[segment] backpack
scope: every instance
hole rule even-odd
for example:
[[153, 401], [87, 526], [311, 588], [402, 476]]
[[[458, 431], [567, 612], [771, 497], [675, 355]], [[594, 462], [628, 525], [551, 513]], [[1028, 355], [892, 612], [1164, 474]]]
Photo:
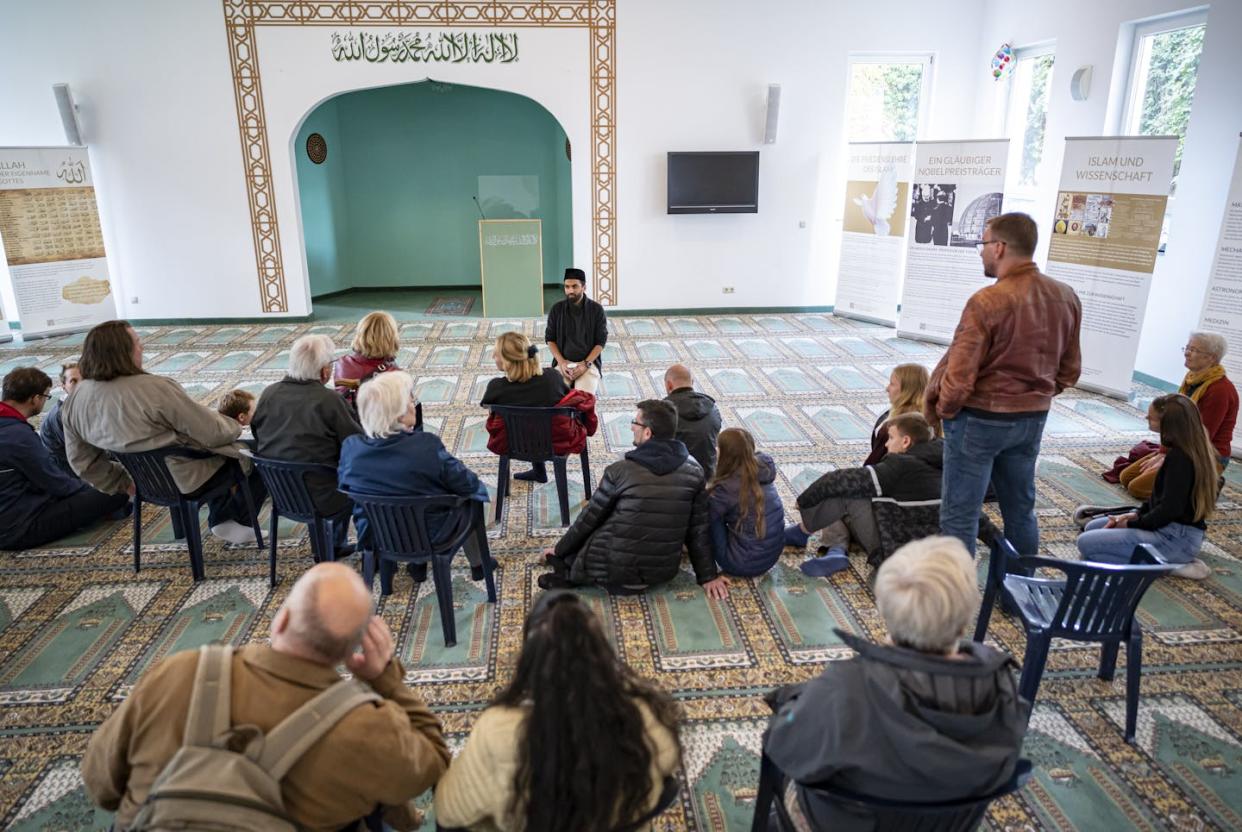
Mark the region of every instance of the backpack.
[[[231, 645], [206, 645], [201, 648], [182, 746], [163, 768], [129, 829], [133, 831], [160, 832], [167, 830], [251, 830], [255, 832], [294, 832], [299, 827], [286, 815], [279, 782], [310, 747], [348, 713], [364, 703], [380, 701], [381, 697], [356, 680], [341, 680], [297, 709], [265, 736], [255, 725], [231, 725], [230, 702], [232, 650]], [[244, 748], [240, 752], [229, 749], [238, 745]]]

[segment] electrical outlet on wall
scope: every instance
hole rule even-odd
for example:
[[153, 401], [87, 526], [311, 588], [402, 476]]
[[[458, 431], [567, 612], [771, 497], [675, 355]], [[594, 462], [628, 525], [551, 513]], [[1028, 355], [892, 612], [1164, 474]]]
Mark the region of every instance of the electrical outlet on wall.
[[735, 291], [734, 287], [730, 286], [722, 287], [722, 293], [727, 294], [731, 294]]
[[139, 297], [134, 295], [131, 299], [130, 303], [133, 304], [138, 304], [139, 302]]

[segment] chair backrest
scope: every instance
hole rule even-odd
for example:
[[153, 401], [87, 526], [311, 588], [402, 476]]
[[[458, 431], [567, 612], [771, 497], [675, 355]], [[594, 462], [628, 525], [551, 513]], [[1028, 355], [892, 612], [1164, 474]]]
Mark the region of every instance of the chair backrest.
[[500, 416], [504, 421], [510, 457], [524, 461], [546, 461], [554, 456], [552, 422], [554, 416], [564, 416], [576, 419], [582, 416], [575, 407], [545, 407], [541, 408], [513, 406], [489, 405], [490, 410]]
[[259, 456], [247, 449], [242, 449], [241, 453], [253, 461], [279, 514], [286, 517], [303, 522], [310, 522], [316, 513], [316, 508], [305, 479], [307, 474], [314, 473], [321, 474], [336, 481], [337, 471], [333, 466], [322, 464], [285, 461]]
[[1054, 637], [1090, 640], [1127, 633], [1143, 595], [1156, 579], [1175, 570], [1179, 565], [1165, 562], [1156, 549], [1148, 544], [1136, 545], [1129, 564], [1114, 564], [1029, 556], [1019, 557], [1008, 540], [1001, 539], [998, 547], [1000, 564], [1006, 573], [1024, 569], [1050, 569], [1064, 574], [1064, 587], [1057, 609], [1050, 621], [1049, 633]]
[[1032, 775], [1032, 763], [1026, 759], [1018, 759], [1013, 776], [1003, 786], [987, 795], [951, 801], [928, 803], [917, 803], [882, 799], [860, 794], [832, 786], [804, 786], [808, 791], [832, 802], [875, 817], [874, 828], [886, 832], [965, 832], [976, 829], [990, 805], [994, 800], [1017, 791], [1023, 787]]
[[[382, 553], [404, 557], [422, 557], [455, 552], [466, 535], [471, 532], [473, 519], [469, 504], [472, 498], [455, 495], [441, 495], [417, 497], [376, 495], [342, 489], [365, 513], [376, 549]], [[428, 530], [427, 515], [432, 510], [442, 513], [451, 513], [451, 520], [439, 529], [434, 540]]]
[[125, 468], [134, 483], [139, 497], [145, 502], [166, 507], [176, 505], [183, 497], [168, 467], [167, 458], [172, 457], [195, 459], [203, 459], [215, 456], [210, 452], [195, 448], [175, 445], [143, 452], [112, 452], [112, 456]]

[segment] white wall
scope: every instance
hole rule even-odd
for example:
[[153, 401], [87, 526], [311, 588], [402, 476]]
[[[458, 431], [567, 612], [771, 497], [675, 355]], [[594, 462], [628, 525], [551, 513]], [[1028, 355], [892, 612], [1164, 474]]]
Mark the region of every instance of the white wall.
[[[1180, 350], [1188, 331], [1197, 325], [1225, 203], [1228, 184], [1242, 124], [1242, 68], [1236, 56], [1242, 36], [1242, 1], [1217, 0], [1210, 5], [1205, 41], [1178, 182], [1177, 207], [1170, 224], [1167, 253], [1158, 259], [1137, 357], [1137, 370], [1174, 383], [1184, 375]], [[1116, 58], [1123, 24], [1198, 7], [1194, 0], [1133, 0], [1087, 3], [1076, 0], [1043, 0], [1037, 3], [1003, 2], [988, 4], [977, 62], [985, 61], [1005, 41], [1021, 46], [1056, 40], [1053, 87], [1049, 102], [1045, 151], [1048, 156], [1049, 183], [1037, 217], [1044, 237], [1060, 172], [1065, 136], [1115, 135], [1129, 64]], [[977, 85], [975, 130], [980, 133], [996, 132], [998, 98], [991, 78], [982, 78]], [[1072, 101], [1069, 84], [1072, 71], [1087, 64], [1094, 67], [1089, 98], [1081, 102]]]
[[[618, 13], [619, 65], [619, 186], [621, 306], [631, 308], [830, 305], [834, 302], [844, 186], [844, 121], [849, 52], [918, 52], [935, 54], [928, 138], [958, 138], [971, 131], [974, 78], [989, 71], [976, 61], [984, 2], [954, 2], [952, 14], [930, 14], [928, 3], [896, 0], [873, 3], [830, 3], [814, 0], [756, 3], [751, 0], [679, 0], [672, 2], [621, 0]], [[761, 150], [759, 214], [666, 215], [666, 154], [669, 150]], [[767, 84], [783, 86], [777, 144], [762, 145]], [[735, 294], [721, 294], [724, 286], [735, 286]]]

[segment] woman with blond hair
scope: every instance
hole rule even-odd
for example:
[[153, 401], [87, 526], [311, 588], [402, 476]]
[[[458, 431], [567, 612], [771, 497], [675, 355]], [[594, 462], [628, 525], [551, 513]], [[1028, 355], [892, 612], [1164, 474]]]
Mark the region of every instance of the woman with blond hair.
[[714, 557], [721, 570], [728, 575], [751, 577], [766, 573], [779, 557], [784, 544], [784, 507], [775, 487], [776, 466], [768, 454], [756, 451], [753, 436], [745, 429], [727, 428], [718, 435], [718, 461], [715, 475], [708, 487], [710, 522]]
[[[580, 411], [589, 412], [590, 434], [594, 433], [594, 396], [584, 390], [572, 395], [559, 369], [541, 367], [537, 349], [521, 332], [506, 332], [496, 339], [493, 355], [496, 366], [504, 375], [493, 379], [487, 385], [481, 403], [484, 407], [494, 405], [540, 408], [562, 406], [577, 406]], [[560, 417], [553, 422], [554, 450], [559, 454], [580, 453], [588, 433], [581, 422]], [[498, 454], [508, 453], [508, 446], [504, 423], [498, 415], [492, 414], [486, 423], [490, 434], [488, 448]], [[547, 481], [546, 465], [540, 462], [534, 463], [530, 471], [515, 475], [514, 479], [541, 483]]]
[[765, 697], [774, 712], [764, 744], [765, 753], [788, 779], [782, 796], [797, 828], [845, 830], [874, 828], [874, 819], [819, 795], [813, 787], [820, 783], [882, 799], [915, 802], [944, 802], [989, 794], [1011, 779], [1017, 764], [1031, 704], [1020, 697], [1011, 656], [987, 645], [960, 640], [974, 620], [980, 601], [974, 562], [961, 541], [940, 535], [905, 544], [879, 567], [874, 589], [876, 605], [889, 637], [877, 643], [838, 629], [837, 634], [857, 655], [847, 660], [829, 662], [826, 671], [808, 682], [780, 688]]
[[333, 374], [335, 388], [352, 406], [356, 406], [356, 398], [361, 383], [378, 374], [399, 369], [396, 357], [399, 350], [399, 333], [396, 321], [391, 314], [385, 311], [373, 311], [364, 316], [357, 324], [354, 337], [351, 343], [351, 353], [342, 357], [336, 361]]
[[924, 395], [929, 382], [929, 371], [920, 364], [909, 363], [896, 366], [891, 373], [888, 384], [885, 389], [890, 402], [890, 408], [882, 413], [877, 419], [874, 426], [871, 441], [871, 450], [863, 465], [874, 465], [885, 456], [888, 437], [888, 424], [891, 419], [906, 413], [922, 413], [924, 408]]

